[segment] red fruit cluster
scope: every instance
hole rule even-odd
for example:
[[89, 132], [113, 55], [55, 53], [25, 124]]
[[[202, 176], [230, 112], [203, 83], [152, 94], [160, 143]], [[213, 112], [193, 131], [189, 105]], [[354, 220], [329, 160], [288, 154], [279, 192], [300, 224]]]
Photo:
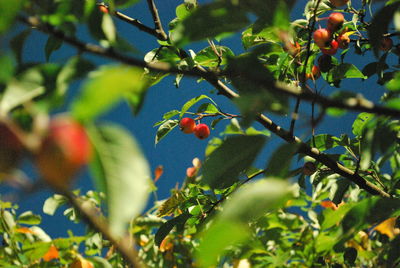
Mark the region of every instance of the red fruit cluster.
[[210, 131], [209, 127], [205, 124], [202, 123], [197, 125], [196, 124], [194, 120], [190, 118], [182, 118], [179, 124], [181, 131], [187, 134], [194, 133], [197, 138], [201, 139], [205, 139], [210, 135]]
[[110, 12], [109, 11], [108, 8], [104, 5], [101, 4], [99, 5], [98, 6], [99, 11], [106, 14]]
[[62, 189], [67, 188], [78, 171], [82, 167], [90, 161], [91, 151], [91, 145], [85, 130], [81, 124], [69, 117], [65, 116], [58, 116], [53, 119], [50, 124], [47, 136], [44, 139], [40, 148], [35, 157], [36, 162], [39, 172], [44, 180], [57, 189]]
[[[333, 55], [337, 53], [338, 48], [344, 49], [347, 48], [350, 41], [349, 37], [345, 33], [344, 31], [338, 35], [334, 33], [343, 27], [342, 26], [345, 20], [343, 14], [338, 12], [334, 12], [328, 17], [327, 28], [321, 28], [316, 30], [313, 34], [313, 38], [315, 43], [320, 49], [323, 54], [328, 55]], [[337, 35], [336, 39], [333, 35]]]

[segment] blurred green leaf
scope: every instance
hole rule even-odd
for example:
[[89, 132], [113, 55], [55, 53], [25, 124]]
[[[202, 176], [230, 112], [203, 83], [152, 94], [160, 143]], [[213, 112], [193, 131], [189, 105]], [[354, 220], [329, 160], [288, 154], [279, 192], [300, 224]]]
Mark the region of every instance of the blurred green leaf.
[[388, 90], [398, 92], [396, 91], [400, 91], [400, 72], [396, 72], [394, 78], [392, 79], [387, 83], [385, 85]]
[[91, 169], [94, 173], [97, 186], [101, 186], [99, 190], [105, 192], [107, 197], [108, 212], [108, 218], [112, 232], [117, 235], [122, 235], [126, 230], [127, 225], [132, 218], [138, 215], [146, 205], [150, 187], [151, 173], [148, 163], [131, 134], [119, 126], [110, 124], [89, 128], [89, 136], [94, 147], [95, 153], [95, 159], [91, 165]]
[[376, 117], [372, 114], [368, 113], [360, 113], [355, 120], [352, 126], [352, 131], [355, 136], [362, 136], [364, 129], [368, 122], [375, 118]]
[[39, 215], [33, 214], [33, 212], [31, 211], [26, 211], [19, 215], [19, 216], [17, 220], [19, 224], [37, 225], [41, 223], [41, 216]]
[[63, 42], [62, 40], [52, 36], [49, 36], [46, 43], [45, 47], [45, 51], [46, 61], [49, 61], [49, 59], [52, 53], [57, 50], [61, 47]]
[[394, 14], [398, 10], [400, 6], [400, 2], [396, 2], [389, 5], [383, 7], [377, 12], [373, 16], [371, 24], [368, 28], [368, 33], [369, 39], [373, 49], [375, 56], [378, 57], [382, 39], [384, 34], [388, 32], [389, 24], [392, 23]]
[[4, 0], [0, 0], [0, 7], [1, 5], [0, 14], [0, 34], [3, 33], [9, 29], [15, 18], [21, 8], [24, 1], [22, 0], [16, 0], [12, 1]]
[[196, 257], [201, 267], [207, 267], [214, 266], [218, 258], [228, 246], [232, 246], [238, 243], [247, 241], [251, 233], [249, 225], [249, 221], [256, 220], [267, 213], [272, 211], [282, 206], [291, 197], [291, 190], [288, 183], [280, 180], [272, 179], [266, 179], [245, 185], [236, 192], [225, 202], [221, 211], [207, 229], [200, 233], [200, 243]]
[[268, 163], [265, 174], [270, 177], [285, 178], [289, 175], [289, 170], [291, 166], [291, 163], [292, 159], [297, 152], [298, 146], [295, 145], [297, 144], [283, 144], [275, 150], [268, 162]]
[[0, 54], [0, 64], [1, 68], [0, 77], [0, 84], [5, 83], [7, 83], [10, 79], [13, 76], [15, 67], [14, 66], [14, 61], [10, 54]]
[[10, 44], [10, 46], [14, 54], [18, 64], [22, 62], [23, 50], [24, 45], [26, 40], [31, 32], [31, 29], [28, 29], [21, 32], [11, 39]]
[[240, 135], [238, 136], [233, 136], [229, 137], [216, 149], [212, 152], [206, 160], [203, 166], [203, 173], [202, 182], [214, 188], [220, 189], [223, 188], [228, 187], [238, 180], [238, 176], [248, 168], [253, 162], [262, 148], [266, 140], [265, 136], [248, 136]]
[[132, 98], [137, 98], [133, 104], [135, 105], [134, 109], [139, 109], [142, 98], [148, 86], [148, 81], [143, 76], [143, 69], [136, 67], [131, 67], [123, 65], [109, 65], [107, 66], [103, 66], [90, 74], [90, 78], [86, 81], [79, 96], [75, 98], [75, 99], [71, 106], [73, 115], [77, 118], [84, 121], [92, 120], [106, 111], [118, 101], [125, 97], [132, 102]]
[[179, 125], [179, 120], [167, 120], [158, 128], [155, 139], [155, 144], [159, 143], [169, 132], [177, 126]]
[[176, 225], [183, 225], [189, 219], [190, 215], [191, 214], [182, 214], [178, 216], [169, 220], [161, 225], [159, 229], [157, 231], [155, 235], [155, 242], [157, 246], [160, 246], [161, 243], [164, 239]]

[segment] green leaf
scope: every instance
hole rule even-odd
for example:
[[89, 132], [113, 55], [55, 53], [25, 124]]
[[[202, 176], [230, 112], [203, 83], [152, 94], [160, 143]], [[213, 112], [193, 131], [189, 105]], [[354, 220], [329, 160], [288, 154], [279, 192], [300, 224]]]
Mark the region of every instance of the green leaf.
[[103, 30], [105, 36], [110, 43], [114, 43], [116, 40], [116, 29], [113, 21], [110, 14], [103, 14], [102, 26], [102, 30]]
[[15, 69], [13, 58], [8, 54], [2, 54], [4, 55], [0, 55], [0, 64], [2, 72], [1, 70], [0, 74], [0, 84], [5, 83], [6, 83], [10, 80], [14, 73], [14, 69]]
[[307, 142], [307, 144], [318, 149], [318, 150], [323, 151], [339, 146], [339, 140], [337, 137], [327, 134], [321, 134], [314, 136], [311, 140]]
[[23, 2], [23, 0], [16, 0], [12, 1], [4, 0], [0, 0], [0, 7], [1, 5], [0, 14], [0, 34], [3, 33], [8, 30], [22, 6]]
[[113, 1], [116, 6], [116, 7], [121, 8], [126, 8], [132, 6], [140, 1], [138, 0], [115, 0]]
[[[216, 67], [221, 65], [225, 65], [227, 62], [227, 58], [230, 57], [234, 56], [234, 55], [231, 49], [227, 47], [223, 46], [215, 46], [215, 51], [210, 47], [208, 47], [202, 50], [197, 53], [194, 59], [198, 64], [207, 67]], [[216, 54], [218, 52], [219, 56]]]
[[355, 120], [352, 126], [352, 131], [355, 136], [362, 136], [365, 127], [368, 123], [368, 122], [375, 118], [375, 115], [373, 114], [367, 113], [363, 112], [365, 113], [360, 113]]
[[400, 91], [400, 72], [396, 72], [394, 78], [392, 79], [387, 83], [385, 85], [388, 90], [398, 92], [396, 91]]
[[157, 246], [160, 246], [161, 243], [164, 239], [170, 232], [174, 227], [178, 225], [182, 225], [190, 218], [190, 214], [182, 214], [178, 216], [169, 220], [161, 225], [159, 229], [157, 231], [155, 235], [155, 242]]
[[66, 203], [67, 203], [67, 201], [65, 197], [61, 195], [56, 194], [46, 199], [43, 206], [43, 211], [44, 213], [52, 216], [58, 208]]
[[213, 188], [221, 189], [230, 186], [238, 180], [238, 176], [247, 169], [251, 165], [262, 148], [266, 140], [266, 136], [247, 136], [241, 135], [239, 136], [233, 136], [229, 137], [216, 149], [212, 152], [206, 160], [203, 167], [203, 173], [202, 182], [209, 185]]
[[200, 95], [200, 96], [193, 98], [188, 101], [182, 106], [180, 114], [179, 118], [180, 117], [181, 119], [190, 108], [201, 100], [204, 99], [208, 99], [214, 103], [215, 105], [215, 102], [209, 97], [205, 95]]
[[355, 65], [347, 63], [342, 63], [338, 65], [333, 67], [328, 73], [325, 79], [329, 82], [327, 83], [332, 83], [343, 79], [350, 78], [360, 78], [365, 79], [367, 78]]
[[4, 115], [13, 109], [26, 102], [31, 100], [45, 92], [45, 88], [43, 85], [43, 78], [40, 72], [39, 68], [33, 68], [28, 70], [19, 76], [17, 80], [12, 79], [8, 84], [3, 95], [0, 100], [0, 113]]
[[155, 139], [155, 144], [157, 144], [173, 129], [177, 126], [179, 125], [179, 120], [167, 120], [158, 128]]
[[298, 146], [295, 145], [297, 144], [283, 144], [275, 151], [268, 162], [268, 165], [266, 171], [267, 176], [282, 178], [284, 178], [288, 176], [289, 171], [292, 159], [297, 152]]
[[20, 214], [17, 220], [19, 224], [37, 225], [41, 223], [41, 216], [39, 215], [33, 214], [33, 212], [31, 211], [27, 211], [21, 214]]
[[45, 51], [46, 61], [49, 61], [50, 56], [52, 53], [60, 48], [63, 42], [62, 40], [52, 36], [48, 36], [50, 37], [48, 38], [45, 46]]
[[204, 103], [197, 109], [197, 113], [206, 113], [211, 114], [218, 113], [219, 111], [217, 107], [213, 104], [209, 103]]
[[270, 178], [245, 185], [235, 192], [224, 204], [221, 212], [214, 221], [210, 224], [209, 228], [200, 233], [200, 243], [196, 257], [202, 267], [210, 267], [216, 264], [218, 256], [220, 256], [227, 247], [248, 240], [251, 233], [248, 223], [259, 218], [267, 213], [283, 206], [291, 195], [291, 190], [288, 183], [284, 181]]
[[31, 29], [28, 29], [23, 31], [14, 37], [10, 42], [10, 46], [12, 50], [15, 55], [18, 64], [22, 62], [23, 51], [23, 48], [25, 41], [31, 32]]
[[135, 97], [141, 100], [148, 86], [148, 81], [143, 76], [143, 69], [136, 67], [131, 67], [124, 65], [109, 65], [107, 66], [103, 66], [99, 69], [91, 73], [89, 78], [83, 86], [81, 94], [76, 98], [72, 104], [72, 112], [75, 117], [81, 120], [86, 121], [92, 120], [106, 111], [118, 101], [124, 97], [131, 100]]
[[95, 153], [95, 165], [91, 167], [96, 179], [96, 184], [100, 186], [100, 190], [106, 193], [108, 209], [108, 218], [112, 232], [117, 235], [122, 235], [129, 221], [140, 213], [146, 204], [150, 187], [151, 173], [147, 161], [130, 133], [116, 125], [109, 124], [89, 128], [89, 136], [94, 147]]
[[378, 57], [382, 39], [384, 34], [388, 32], [389, 25], [392, 21], [395, 13], [400, 6], [400, 2], [395, 2], [395, 3], [382, 7], [379, 11], [374, 14], [371, 24], [368, 28], [368, 34], [375, 56]]
[[229, 2], [224, 2], [215, 2], [202, 5], [197, 8], [179, 24], [175, 28], [171, 34], [172, 41], [178, 46], [182, 46], [187, 43], [193, 41], [197, 41], [203, 39], [216, 37], [217, 35], [235, 32], [245, 26], [249, 21], [244, 10], [243, 11], [240, 7]]

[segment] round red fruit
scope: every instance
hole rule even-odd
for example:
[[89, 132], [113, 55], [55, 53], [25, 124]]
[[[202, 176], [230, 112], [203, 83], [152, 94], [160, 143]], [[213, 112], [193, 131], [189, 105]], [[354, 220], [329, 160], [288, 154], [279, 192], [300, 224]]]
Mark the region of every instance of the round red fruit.
[[194, 135], [195, 134], [197, 138], [201, 139], [205, 139], [210, 135], [210, 131], [209, 127], [205, 124], [199, 124], [195, 127], [194, 131]]
[[349, 0], [330, 0], [330, 3], [335, 7], [339, 7], [347, 4]]
[[338, 42], [336, 40], [332, 40], [330, 44], [330, 47], [326, 49], [322, 48], [321, 47], [321, 52], [324, 54], [328, 55], [332, 55], [336, 54], [337, 51], [339, 46]]
[[344, 49], [348, 48], [350, 42], [350, 38], [346, 35], [339, 35], [336, 40], [337, 40], [339, 47], [339, 48]]
[[380, 49], [380, 50], [385, 51], [385, 52], [390, 50], [393, 46], [393, 42], [391, 38], [389, 37], [385, 37], [381, 40]]
[[312, 162], [306, 162], [303, 166], [303, 174], [307, 176], [310, 176], [315, 173], [317, 169], [316, 165]]
[[319, 78], [321, 74], [320, 70], [318, 66], [314, 65], [312, 68], [311, 72], [313, 76], [313, 77], [315, 80]]
[[90, 161], [91, 151], [91, 145], [87, 135], [83, 126], [73, 119], [66, 116], [58, 116], [53, 119], [50, 124], [47, 136], [44, 139], [40, 148], [35, 157], [36, 163], [40, 174], [44, 180], [52, 186], [58, 189], [63, 189], [67, 188], [78, 171], [82, 167]]
[[328, 46], [330, 39], [331, 41], [332, 35], [330, 30], [323, 28], [321, 28], [314, 31], [313, 38], [316, 45], [321, 48], [321, 47], [325, 47]]
[[109, 13], [109, 11], [107, 7], [103, 5], [99, 5], [98, 8], [100, 11], [100, 12], [105, 13]]
[[196, 125], [195, 121], [191, 118], [182, 118], [179, 124], [181, 131], [187, 134], [192, 133], [193, 133], [196, 126]]
[[338, 12], [331, 13], [328, 19], [327, 25], [327, 29], [333, 32], [338, 30], [339, 29], [340, 29], [343, 24], [344, 20], [344, 18], [343, 14]]

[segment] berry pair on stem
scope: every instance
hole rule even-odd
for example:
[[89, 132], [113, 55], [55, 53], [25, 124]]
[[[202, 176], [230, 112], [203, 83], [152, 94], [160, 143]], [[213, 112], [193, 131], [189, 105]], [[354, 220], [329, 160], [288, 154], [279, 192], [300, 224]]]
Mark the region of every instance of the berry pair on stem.
[[179, 124], [181, 131], [187, 134], [194, 133], [197, 138], [201, 139], [205, 139], [210, 135], [210, 131], [209, 127], [205, 124], [201, 123], [196, 125], [195, 120], [194, 119], [185, 117], [187, 118], [182, 118]]

